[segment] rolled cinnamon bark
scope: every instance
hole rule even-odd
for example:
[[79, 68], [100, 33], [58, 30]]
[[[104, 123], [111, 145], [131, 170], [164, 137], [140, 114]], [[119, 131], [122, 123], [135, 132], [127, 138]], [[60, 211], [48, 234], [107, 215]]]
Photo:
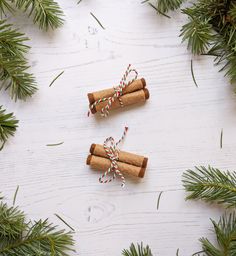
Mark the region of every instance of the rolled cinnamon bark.
[[[87, 159], [87, 165], [89, 165], [94, 169], [104, 171], [108, 170], [111, 165], [111, 161], [109, 159], [97, 156], [91, 155], [89, 155]], [[137, 177], [143, 178], [145, 174], [145, 171], [146, 169], [142, 167], [139, 167], [118, 161], [117, 163], [119, 170], [123, 173], [124, 173]]]
[[[122, 100], [123, 106], [126, 106], [141, 102], [144, 102], [150, 97], [148, 89], [145, 88], [131, 93], [127, 93], [127, 94], [121, 96], [120, 98], [121, 102]], [[105, 107], [107, 105], [107, 101], [105, 101], [98, 104], [90, 110], [94, 115], [96, 112], [100, 112], [104, 106]], [[112, 104], [110, 108], [111, 110], [114, 109], [121, 108], [121, 105], [119, 99], [116, 99]]]
[[[91, 93], [88, 93], [88, 95], [89, 103], [92, 104], [96, 101], [102, 98], [107, 98], [113, 96], [115, 92], [114, 89], [115, 88], [111, 88], [107, 89]], [[141, 78], [136, 80], [124, 89], [123, 94], [123, 95], [129, 93], [142, 89], [144, 89], [146, 86], [146, 82], [144, 78]]]
[[[148, 159], [146, 157], [123, 151], [119, 151], [119, 161], [125, 163], [139, 167], [145, 168], [146, 170]], [[96, 144], [92, 144], [90, 148], [90, 152], [92, 155], [108, 158], [108, 157], [104, 148], [103, 145]]]

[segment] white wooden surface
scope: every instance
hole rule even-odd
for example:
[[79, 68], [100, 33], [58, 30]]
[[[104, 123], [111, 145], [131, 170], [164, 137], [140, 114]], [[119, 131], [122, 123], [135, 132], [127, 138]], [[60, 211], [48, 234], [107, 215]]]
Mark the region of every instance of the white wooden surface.
[[[143, 241], [151, 246], [154, 255], [168, 256], [175, 254], [178, 247], [180, 256], [188, 255], [200, 249], [198, 238], [205, 236], [211, 237], [210, 217], [217, 219], [221, 213], [221, 209], [197, 202], [184, 202], [185, 195], [181, 182], [181, 176], [183, 171], [196, 165], [211, 165], [224, 169], [234, 170], [236, 163], [235, 153], [236, 145], [235, 129], [236, 115], [236, 99], [232, 87], [212, 63], [212, 58], [208, 57], [194, 59], [194, 72], [200, 88], [194, 85], [190, 71], [190, 61], [192, 57], [178, 36], [181, 27], [186, 18], [179, 14], [174, 14], [171, 20], [163, 17], [158, 17], [153, 9], [147, 5], [143, 5], [137, 0], [84, 0], [77, 6], [76, 1], [59, 0], [66, 14], [66, 23], [62, 29], [47, 34], [40, 31], [22, 14], [14, 18], [21, 29], [31, 38], [30, 44], [32, 48], [28, 57], [32, 66], [31, 70], [37, 77], [39, 91], [30, 101], [13, 103], [5, 94], [1, 94], [0, 101], [9, 111], [13, 111], [20, 120], [20, 125], [15, 137], [10, 139], [0, 156], [1, 175], [0, 186], [10, 204], [17, 185], [21, 187], [16, 201], [27, 212], [29, 217], [36, 219], [50, 217], [50, 220], [64, 226], [53, 214], [58, 213], [76, 229], [76, 247], [80, 256], [118, 256], [130, 243]], [[143, 180], [138, 181], [127, 178], [127, 186], [121, 190], [119, 181], [106, 185], [99, 184], [98, 179], [100, 172], [92, 171], [85, 163], [90, 144], [94, 142], [101, 143], [108, 136], [119, 138], [126, 124], [130, 129], [122, 149], [149, 156], [149, 167]], [[145, 77], [152, 97], [146, 104], [115, 112], [107, 119], [91, 117], [87, 119], [87, 93], [114, 85], [118, 83], [129, 62], [139, 71], [140, 77]], [[64, 69], [64, 73], [49, 89], [49, 82]], [[89, 13], [94, 13], [107, 29], [102, 29]], [[224, 128], [223, 149], [220, 149], [220, 130]], [[56, 147], [46, 147], [47, 143], [55, 143], [64, 141], [63, 145]], [[163, 191], [158, 212], [156, 206], [159, 191]]]

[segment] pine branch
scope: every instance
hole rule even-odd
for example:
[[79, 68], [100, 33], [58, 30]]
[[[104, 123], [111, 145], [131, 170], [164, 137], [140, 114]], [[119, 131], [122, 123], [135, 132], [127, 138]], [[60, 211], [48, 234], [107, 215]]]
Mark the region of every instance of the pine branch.
[[29, 16], [33, 15], [33, 19], [34, 23], [38, 24], [40, 29], [44, 29], [47, 30], [50, 28], [54, 29], [59, 27], [63, 25], [64, 22], [63, 17], [63, 12], [57, 2], [53, 0], [14, 0], [17, 8], [21, 9], [25, 12], [29, 10]]
[[196, 167], [196, 170], [190, 170], [186, 171], [183, 175], [183, 184], [186, 191], [190, 193], [186, 199], [200, 199], [209, 202], [213, 203], [224, 204], [229, 207], [236, 207], [236, 172], [231, 173], [230, 171], [223, 172], [218, 169], [213, 168], [209, 166], [208, 168], [204, 167]]
[[230, 213], [232, 214], [222, 216], [217, 224], [216, 222], [212, 220], [217, 241], [217, 246], [213, 245], [207, 238], [202, 238], [200, 239], [204, 253], [204, 255], [209, 256], [235, 256], [236, 254], [236, 217], [235, 213]]
[[185, 2], [185, 0], [158, 0], [157, 5], [157, 9], [162, 13], [167, 13], [169, 11], [173, 11], [177, 9], [179, 9], [183, 2]]
[[44, 221], [40, 220], [33, 225], [28, 227], [28, 231], [27, 235], [20, 240], [10, 244], [0, 250], [0, 256], [7, 256], [12, 255], [17, 256], [40, 255], [69, 256], [68, 252], [73, 250], [70, 250], [74, 243], [72, 238], [72, 234], [70, 232], [66, 233], [62, 230], [57, 231], [56, 226], [49, 224], [47, 220]]
[[13, 12], [14, 10], [12, 6], [11, 7], [11, 2], [8, 0], [0, 0], [0, 16], [3, 17], [1, 16], [6, 15], [7, 10], [9, 12]]
[[25, 219], [24, 213], [20, 211], [17, 207], [8, 207], [6, 203], [1, 202], [0, 205], [0, 248], [4, 245], [13, 241], [13, 240], [17, 240], [22, 236], [23, 232], [26, 228]]
[[23, 12], [27, 12], [29, 16], [33, 16], [33, 19], [34, 23], [38, 24], [40, 29], [44, 29], [47, 30], [50, 28], [55, 29], [63, 25], [64, 21], [63, 17], [64, 15], [62, 10], [57, 2], [53, 0], [0, 0], [0, 15], [5, 15], [6, 17], [7, 12], [9, 12], [14, 13], [15, 9], [13, 8], [15, 7], [23, 11]]
[[4, 142], [3, 143], [7, 140], [9, 136], [13, 136], [16, 130], [18, 122], [18, 120], [16, 120], [13, 114], [13, 113], [6, 114], [5, 111], [7, 110], [2, 109], [2, 106], [0, 106], [0, 142]]
[[71, 232], [66, 232], [63, 230], [58, 230], [58, 228], [46, 220], [32, 223], [32, 221], [26, 222], [26, 218], [25, 214], [16, 207], [10, 207], [4, 203], [0, 203], [0, 256], [32, 256], [36, 255], [49, 256], [53, 255], [56, 256], [69, 256], [68, 253], [73, 251], [74, 240], [73, 240]]
[[13, 29], [12, 25], [11, 24], [7, 24], [6, 20], [0, 20], [0, 40], [1, 52], [5, 54], [3, 55], [9, 56], [13, 56], [21, 59], [25, 59], [24, 56], [28, 51], [30, 47], [24, 43], [29, 40], [24, 34], [19, 32], [17, 29]]
[[0, 73], [0, 80], [2, 83], [0, 89], [4, 88], [9, 90], [11, 98], [16, 100], [19, 99], [25, 100], [28, 97], [35, 93], [36, 89], [35, 80], [32, 74], [27, 72], [28, 66], [27, 61], [24, 55], [27, 51], [29, 47], [25, 45], [25, 41], [28, 40], [23, 34], [12, 28], [12, 25], [8, 24], [7, 25], [5, 20], [0, 21]]
[[152, 253], [149, 247], [150, 246], [146, 246], [144, 249], [142, 242], [141, 245], [139, 244], [137, 244], [137, 247], [132, 243], [129, 249], [127, 250], [123, 250], [122, 255], [125, 256], [152, 256]]
[[192, 12], [188, 10], [190, 9], [186, 9], [182, 12], [190, 16], [189, 17], [190, 21], [182, 27], [180, 36], [184, 37], [183, 38], [183, 41], [188, 41], [188, 49], [190, 49], [193, 54], [202, 54], [206, 52], [214, 36], [212, 32], [212, 28], [207, 19], [202, 19], [198, 17], [191, 16]]

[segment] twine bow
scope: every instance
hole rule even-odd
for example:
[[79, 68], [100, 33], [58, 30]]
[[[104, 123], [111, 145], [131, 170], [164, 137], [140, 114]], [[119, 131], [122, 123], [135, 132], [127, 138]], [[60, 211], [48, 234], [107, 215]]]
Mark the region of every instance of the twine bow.
[[[117, 147], [124, 139], [128, 130], [128, 127], [125, 127], [125, 129], [121, 138], [118, 142], [115, 142], [114, 138], [112, 137], [108, 137], [104, 142], [103, 146], [107, 155], [111, 162], [111, 164], [108, 170], [104, 172], [104, 174], [99, 178], [99, 182], [102, 183], [108, 183], [112, 181], [116, 178], [116, 176], [117, 174], [122, 181], [122, 185], [120, 186], [124, 187], [125, 185], [125, 179], [118, 167], [117, 161], [119, 160], [119, 150]], [[108, 173], [109, 174], [112, 173], [113, 173], [112, 177], [108, 178], [107, 177]]]
[[[129, 64], [121, 80], [119, 85], [116, 87], [114, 87], [114, 92], [113, 96], [109, 97], [105, 97], [100, 99], [96, 101], [92, 104], [91, 103], [90, 108], [88, 112], [88, 117], [90, 114], [91, 110], [95, 108], [99, 103], [107, 101], [107, 103], [101, 110], [101, 116], [106, 117], [109, 115], [109, 110], [111, 106], [116, 99], [118, 99], [121, 106], [122, 107], [123, 107], [123, 103], [120, 97], [124, 94], [123, 93], [124, 89], [128, 87], [133, 81], [137, 79], [138, 75], [138, 73], [135, 69], [131, 69], [131, 64]], [[128, 77], [133, 71], [135, 75], [133, 79], [132, 79], [127, 82], [127, 79]]]

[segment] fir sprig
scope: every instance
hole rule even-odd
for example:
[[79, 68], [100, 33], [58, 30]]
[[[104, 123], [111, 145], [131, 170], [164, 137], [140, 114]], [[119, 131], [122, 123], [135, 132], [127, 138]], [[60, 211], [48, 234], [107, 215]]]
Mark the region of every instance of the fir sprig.
[[40, 29], [43, 29], [47, 30], [50, 28], [54, 29], [59, 27], [64, 24], [63, 16], [63, 12], [59, 5], [56, 1], [52, 0], [15, 0], [15, 3], [17, 8], [22, 10], [25, 12], [29, 10], [29, 16], [33, 15], [33, 19], [34, 23], [38, 24]]
[[152, 253], [149, 247], [150, 246], [143, 247], [143, 243], [139, 244], [138, 243], [136, 247], [133, 243], [132, 243], [129, 249], [127, 250], [128, 249], [123, 250], [122, 255], [125, 256], [152, 256]]
[[186, 171], [183, 175], [183, 184], [187, 192], [190, 192], [186, 199], [200, 199], [209, 202], [213, 203], [224, 204], [229, 207], [236, 207], [236, 173], [227, 171], [220, 171], [219, 169], [213, 168], [209, 166], [208, 168], [204, 167], [196, 167], [196, 170], [190, 170]]
[[0, 142], [4, 143], [9, 137], [9, 136], [13, 136], [16, 130], [18, 122], [18, 120], [16, 120], [13, 113], [6, 113], [6, 110], [1, 107], [3, 106], [0, 106]]
[[2, 14], [6, 15], [7, 11], [13, 13], [15, 9], [16, 8], [28, 13], [28, 16], [33, 16], [33, 22], [39, 25], [39, 28], [42, 29], [48, 30], [50, 28], [55, 29], [61, 26], [64, 22], [63, 17], [64, 15], [62, 10], [57, 2], [53, 0], [1, 0], [0, 3], [0, 14]]
[[6, 24], [5, 20], [0, 21], [0, 80], [2, 83], [0, 89], [6, 88], [4, 89], [9, 90], [11, 98], [15, 100], [19, 99], [24, 100], [28, 97], [33, 95], [36, 90], [35, 80], [32, 74], [27, 72], [28, 64], [24, 54], [28, 51], [29, 47], [25, 43], [28, 39], [21, 33], [17, 30], [13, 28], [12, 24]]
[[54, 255], [55, 256], [69, 256], [69, 252], [73, 251], [74, 240], [73, 240], [71, 232], [65, 232], [64, 230], [60, 230], [55, 226], [46, 220], [40, 220], [36, 222], [26, 221], [25, 213], [19, 210], [17, 206], [10, 207], [5, 203], [1, 202], [0, 205], [0, 256], [8, 256], [12, 255], [17, 256], [41, 255], [48, 256]]
[[180, 7], [185, 0], [158, 0], [157, 3], [157, 9], [162, 13], [166, 13], [170, 11], [173, 11], [179, 8], [180, 8]]
[[24, 213], [21, 211], [16, 207], [8, 207], [6, 203], [1, 202], [0, 205], [0, 248], [4, 245], [9, 243], [15, 240], [19, 240], [27, 226]]
[[[183, 14], [187, 15], [189, 21], [182, 27], [181, 34], [183, 41], [187, 41], [188, 48], [190, 49], [193, 54], [198, 54], [211, 55], [216, 57], [214, 61], [216, 65], [221, 65], [222, 67], [219, 71], [224, 71], [232, 83], [236, 81], [236, 28], [236, 0], [202, 0], [190, 1], [185, 1], [191, 3], [188, 7], [182, 10]], [[157, 13], [164, 14], [171, 10], [177, 10], [185, 0], [158, 0], [156, 5]]]
[[27, 53], [30, 47], [24, 43], [29, 40], [24, 34], [19, 32], [18, 30], [13, 28], [12, 24], [7, 24], [6, 20], [0, 20], [0, 44], [1, 52], [5, 54], [3, 55], [9, 56], [13, 56], [19, 58], [23, 58], [24, 60], [24, 54]]
[[200, 239], [202, 246], [204, 254], [204, 255], [209, 256], [235, 256], [236, 254], [236, 217], [235, 213], [231, 213], [228, 215], [223, 215], [220, 219], [218, 223], [212, 220], [212, 222], [218, 245], [216, 246], [210, 242], [207, 238], [202, 238]]
[[57, 227], [52, 225], [53, 224], [48, 223], [48, 220], [43, 221], [41, 220], [36, 222], [31, 226], [28, 227], [27, 234], [18, 241], [15, 241], [4, 247], [0, 249], [0, 255], [3, 256], [15, 255], [13, 256], [44, 255], [67, 256], [69, 256], [68, 252], [71, 251], [71, 247], [72, 247], [74, 243], [72, 238], [72, 234], [69, 232], [65, 233], [64, 230], [57, 230]]

